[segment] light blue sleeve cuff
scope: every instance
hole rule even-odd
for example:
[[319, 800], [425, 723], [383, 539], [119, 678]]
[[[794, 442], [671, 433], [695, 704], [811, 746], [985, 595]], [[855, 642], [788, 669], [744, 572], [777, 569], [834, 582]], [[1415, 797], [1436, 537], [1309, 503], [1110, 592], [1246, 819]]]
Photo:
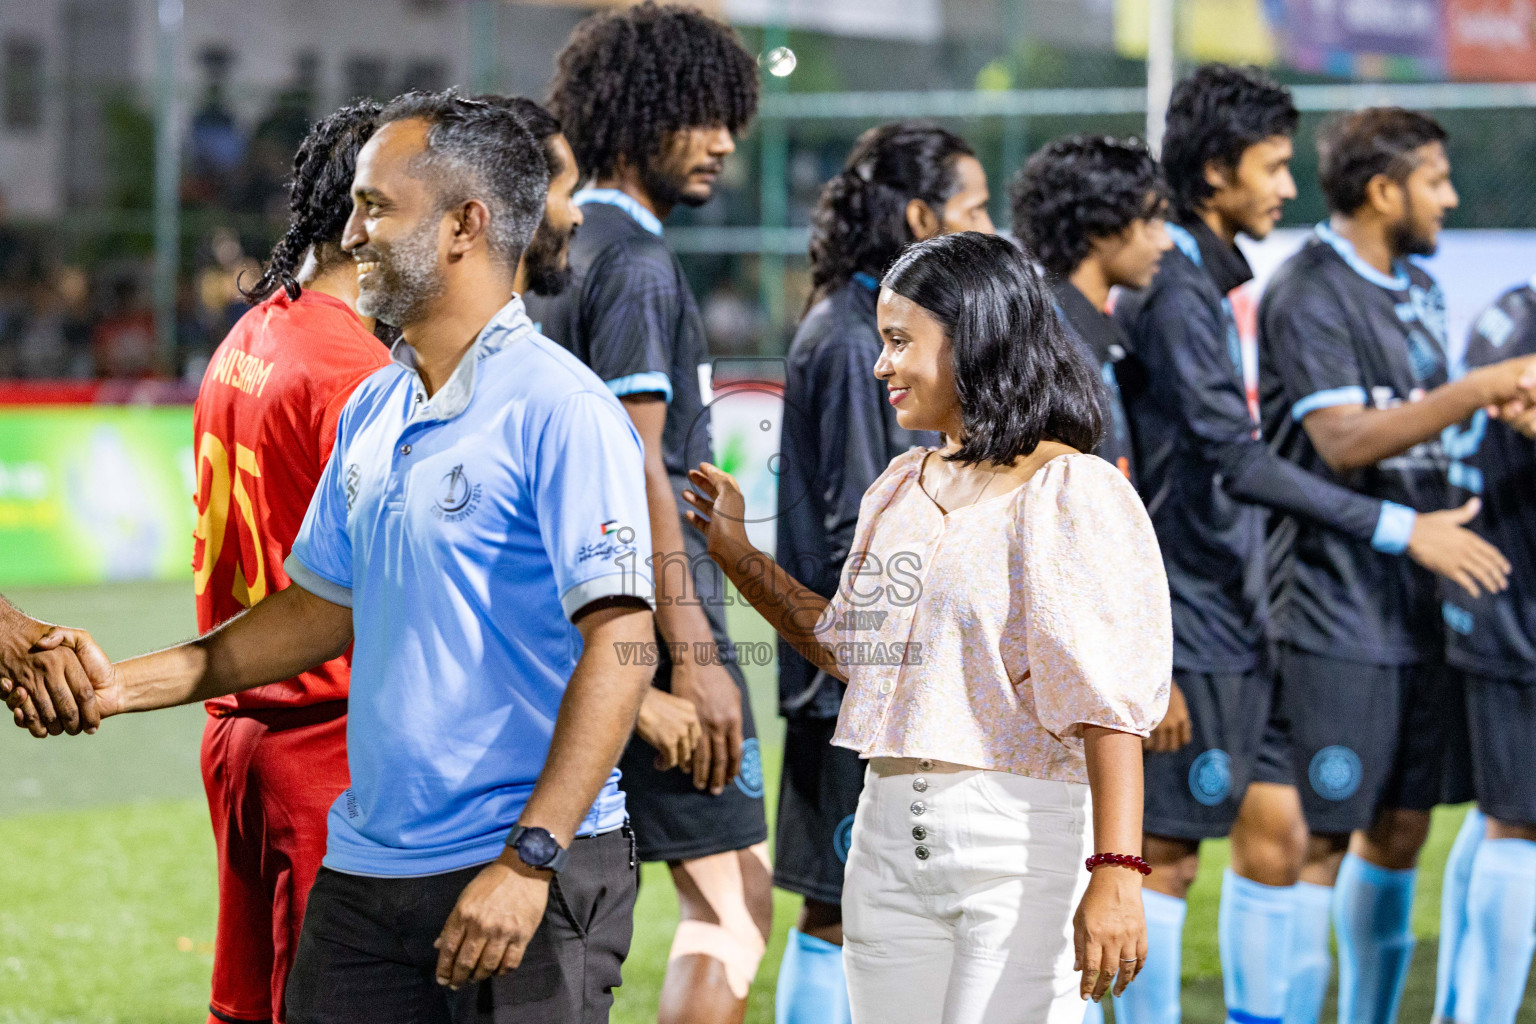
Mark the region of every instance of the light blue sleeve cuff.
[[351, 589], [320, 575], [302, 562], [296, 554], [291, 553], [284, 563], [284, 570], [294, 583], [314, 595], [332, 603], [348, 608], [352, 607], [352, 593]]
[[1378, 522], [1371, 541], [1373, 548], [1379, 552], [1396, 555], [1402, 554], [1406, 550], [1416, 518], [1417, 513], [1411, 508], [1389, 501], [1383, 501]]
[[636, 597], [644, 601], [654, 612], [655, 606], [654, 591], [651, 579], [642, 574], [625, 570], [594, 578], [572, 586], [561, 597], [562, 609], [568, 619], [573, 620], [578, 612], [587, 605], [599, 599], [620, 596]]
[[1364, 388], [1357, 385], [1350, 385], [1316, 392], [1296, 402], [1292, 407], [1291, 416], [1294, 421], [1299, 422], [1309, 413], [1323, 408], [1346, 405], [1368, 405], [1368, 397]]
[[617, 397], [646, 393], [661, 393], [669, 404], [673, 397], [673, 389], [669, 377], [661, 371], [646, 371], [609, 380], [605, 382], [610, 391]]

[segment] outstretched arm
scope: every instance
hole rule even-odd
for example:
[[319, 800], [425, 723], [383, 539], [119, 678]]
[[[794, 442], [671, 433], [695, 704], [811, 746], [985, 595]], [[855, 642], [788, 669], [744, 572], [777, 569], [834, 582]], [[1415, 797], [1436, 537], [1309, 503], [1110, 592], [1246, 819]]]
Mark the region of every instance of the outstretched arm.
[[1474, 369], [1461, 378], [1429, 391], [1421, 400], [1381, 410], [1362, 404], [1342, 404], [1314, 409], [1303, 416], [1302, 424], [1319, 455], [1336, 473], [1365, 468], [1439, 435], [1446, 427], [1459, 423], [1481, 408], [1506, 406], [1513, 409], [1536, 393], [1536, 357], [1522, 357]]
[[[101, 670], [103, 681], [94, 689], [95, 707], [101, 718], [203, 701], [289, 678], [343, 653], [352, 639], [352, 610], [323, 599], [294, 584], [200, 638], [167, 649], [133, 658]], [[55, 626], [42, 643], [73, 649], [83, 663], [105, 665], [105, 657], [87, 632]], [[23, 691], [0, 682], [0, 687], [13, 711], [22, 705]]]

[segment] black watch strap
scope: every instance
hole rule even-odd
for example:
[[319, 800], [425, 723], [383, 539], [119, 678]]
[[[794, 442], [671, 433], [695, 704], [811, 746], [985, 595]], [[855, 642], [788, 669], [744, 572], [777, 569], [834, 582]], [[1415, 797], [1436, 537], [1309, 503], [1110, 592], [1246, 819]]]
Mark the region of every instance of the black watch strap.
[[527, 827], [517, 823], [510, 832], [506, 845], [516, 850], [518, 855], [528, 866], [557, 873], [564, 869], [569, 858], [569, 851], [560, 845], [548, 831], [540, 827]]

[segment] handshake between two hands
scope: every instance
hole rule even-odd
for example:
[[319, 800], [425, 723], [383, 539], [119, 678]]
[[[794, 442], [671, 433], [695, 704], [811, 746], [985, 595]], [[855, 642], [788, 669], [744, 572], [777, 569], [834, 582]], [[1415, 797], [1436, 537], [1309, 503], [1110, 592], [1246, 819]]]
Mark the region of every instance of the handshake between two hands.
[[12, 713], [15, 724], [39, 738], [64, 734], [95, 733], [102, 719], [116, 713], [114, 667], [88, 633], [24, 618], [19, 623], [0, 626], [0, 697]]
[[1496, 364], [1489, 369], [1499, 369], [1506, 367], [1518, 375], [1514, 395], [1506, 400], [1486, 407], [1486, 411], [1490, 417], [1499, 420], [1529, 438], [1536, 438], [1536, 357], [1527, 357], [1520, 359], [1511, 359], [1502, 364]]

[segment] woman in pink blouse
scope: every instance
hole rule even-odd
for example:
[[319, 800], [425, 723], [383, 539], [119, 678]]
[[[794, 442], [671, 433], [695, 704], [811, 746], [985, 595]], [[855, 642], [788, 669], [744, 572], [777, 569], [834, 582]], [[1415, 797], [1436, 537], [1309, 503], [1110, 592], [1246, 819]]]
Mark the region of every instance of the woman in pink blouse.
[[1124, 990], [1147, 955], [1141, 899], [1142, 740], [1166, 711], [1172, 644], [1168, 591], [1156, 539], [1139, 498], [1116, 468], [1088, 454], [1101, 433], [1099, 377], [1064, 332], [1037, 277], [1014, 246], [996, 237], [962, 232], [913, 245], [885, 276], [877, 306], [883, 349], [873, 373], [886, 383], [901, 427], [944, 432], [947, 445], [900, 455], [866, 493], [840, 589], [830, 602], [802, 586], [748, 542], [742, 498], [733, 478], [707, 463], [692, 473], [689, 519], [708, 536], [710, 554], [758, 611], [806, 657], [849, 683], [834, 741], [869, 759], [845, 873], [844, 960], [855, 1024], [1080, 1024], [1083, 999]]

